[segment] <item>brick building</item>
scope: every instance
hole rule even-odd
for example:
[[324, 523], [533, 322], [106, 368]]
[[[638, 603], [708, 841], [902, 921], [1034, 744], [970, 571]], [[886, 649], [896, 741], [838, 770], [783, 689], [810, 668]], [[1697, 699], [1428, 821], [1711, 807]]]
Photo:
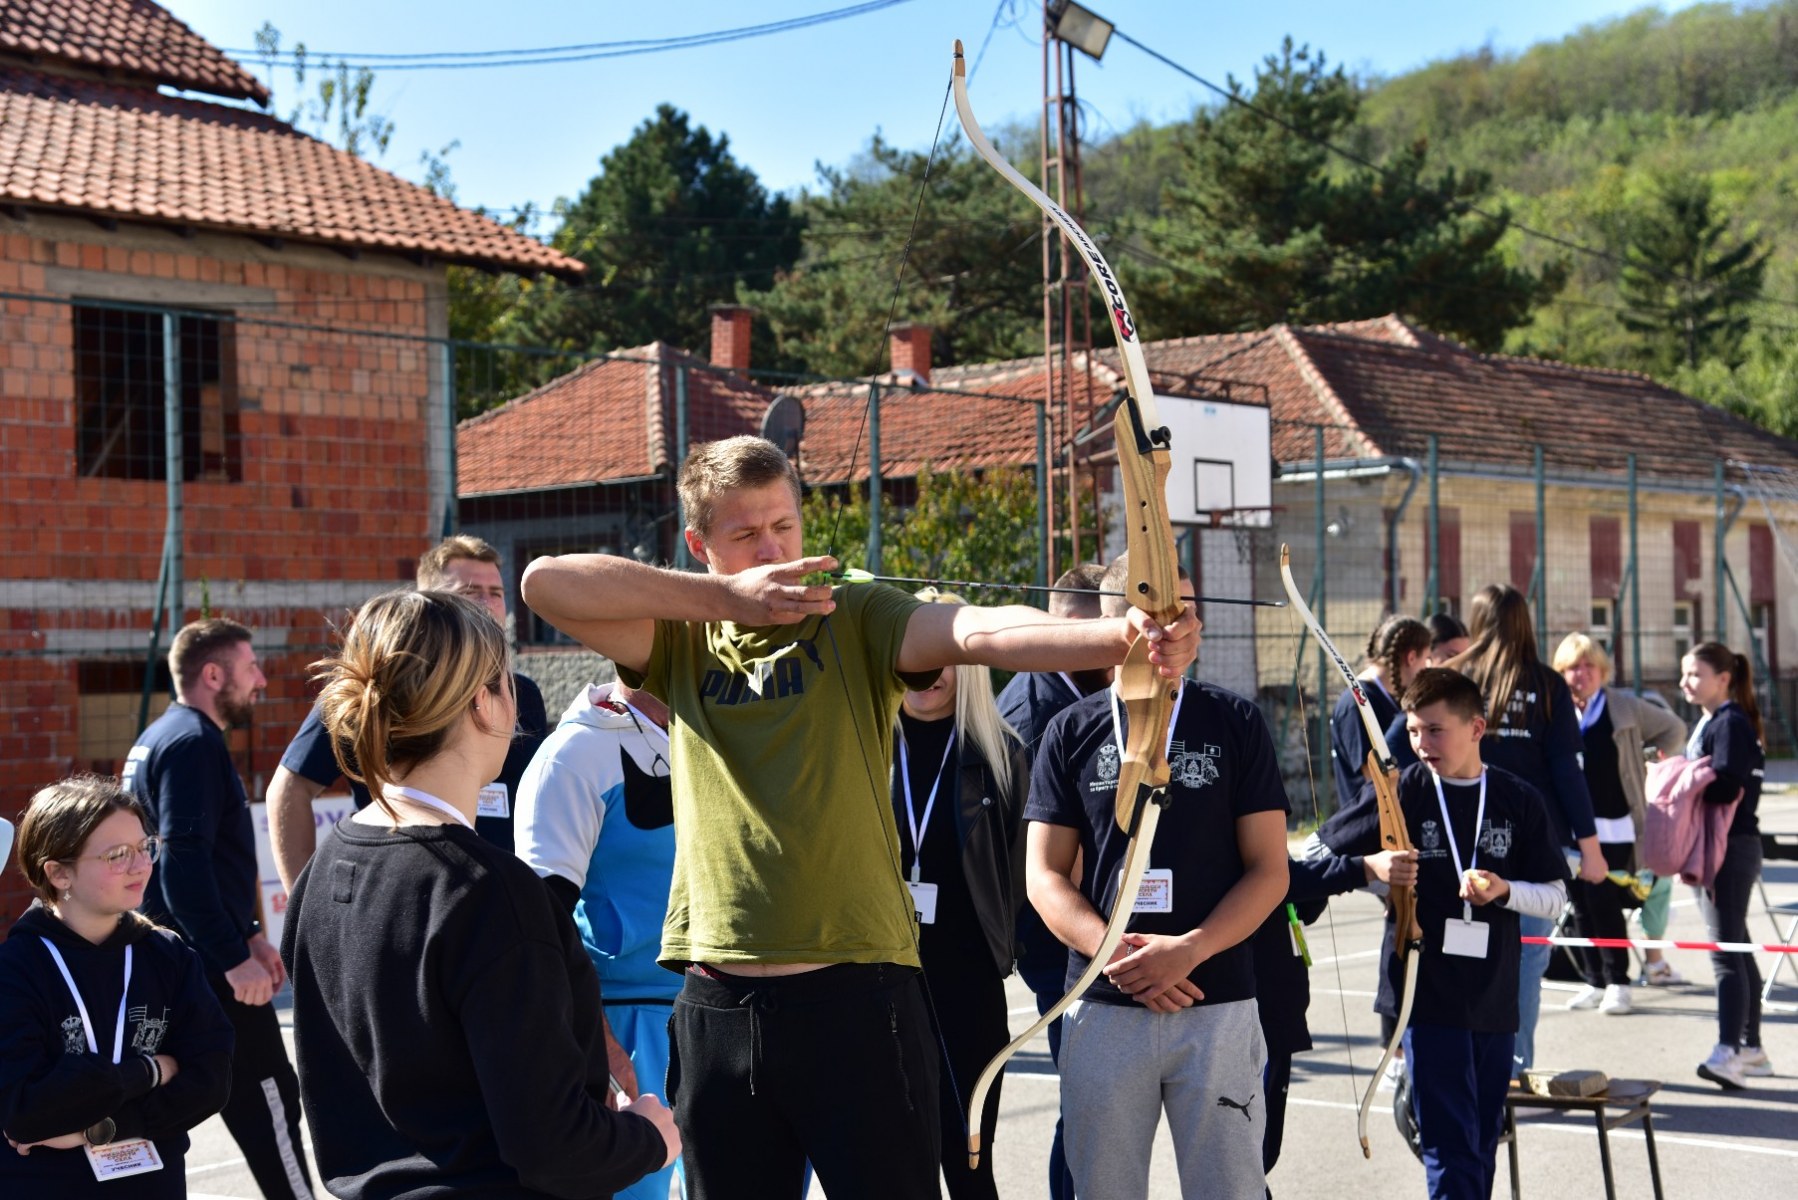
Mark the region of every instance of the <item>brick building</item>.
[[[235, 742], [254, 795], [306, 710], [305, 667], [328, 642], [329, 623], [374, 592], [404, 581], [451, 514], [452, 434], [445, 366], [446, 266], [578, 276], [580, 264], [246, 106], [270, 100], [256, 78], [146, 0], [0, 0], [0, 513], [10, 548], [0, 580], [0, 811], [14, 817], [33, 789], [74, 769], [112, 770], [132, 742], [168, 519], [168, 464], [178, 458], [182, 484], [183, 618], [207, 608], [254, 626], [270, 683], [269, 699]], [[0, 889], [0, 927], [16, 916], [24, 898], [15, 872]], [[183, 432], [178, 456], [168, 454], [164, 417], [174, 391]]]

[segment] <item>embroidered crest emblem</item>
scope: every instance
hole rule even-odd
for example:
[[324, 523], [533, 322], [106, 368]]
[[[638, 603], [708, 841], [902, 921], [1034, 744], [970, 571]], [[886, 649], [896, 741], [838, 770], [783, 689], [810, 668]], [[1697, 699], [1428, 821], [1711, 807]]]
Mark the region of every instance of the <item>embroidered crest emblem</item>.
[[1216, 781], [1220, 777], [1216, 761], [1221, 748], [1207, 743], [1201, 751], [1187, 751], [1183, 743], [1176, 743], [1176, 750], [1170, 761], [1174, 781], [1184, 787], [1197, 789]]
[[136, 1023], [136, 1029], [131, 1042], [132, 1049], [152, 1054], [158, 1053], [167, 1032], [168, 1018], [168, 1007], [163, 1007], [161, 1017], [150, 1018], [147, 1007], [140, 1005], [128, 1010], [127, 1019]]
[[77, 1015], [70, 1015], [61, 1024], [66, 1054], [81, 1054], [87, 1051], [86, 1039], [82, 1019]]
[[1429, 850], [1439, 850], [1441, 846], [1441, 837], [1439, 824], [1432, 819], [1422, 822], [1420, 840], [1422, 849]]
[[1097, 756], [1096, 768], [1098, 780], [1103, 783], [1113, 783], [1119, 775], [1120, 758], [1119, 752], [1114, 744], [1107, 742], [1100, 747]]
[[1482, 831], [1480, 841], [1481, 852], [1495, 858], [1508, 858], [1512, 843], [1512, 830], [1509, 824], [1497, 828], [1489, 823]]

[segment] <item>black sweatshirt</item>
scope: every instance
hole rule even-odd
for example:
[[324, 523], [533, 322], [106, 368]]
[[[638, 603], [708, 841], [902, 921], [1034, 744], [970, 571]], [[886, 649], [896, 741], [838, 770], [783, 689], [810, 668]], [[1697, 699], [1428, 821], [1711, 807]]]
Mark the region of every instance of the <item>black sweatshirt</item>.
[[1727, 804], [1740, 794], [1741, 802], [1734, 815], [1728, 836], [1758, 836], [1758, 803], [1764, 777], [1765, 755], [1746, 714], [1735, 702], [1727, 702], [1702, 720], [1690, 736], [1687, 752], [1689, 759], [1709, 755], [1717, 777], [1706, 790], [1703, 800], [1708, 804]]
[[253, 829], [246, 796], [222, 731], [207, 715], [178, 702], [142, 732], [128, 756], [122, 781], [144, 806], [164, 843], [164, 853], [145, 891], [142, 909], [147, 917], [180, 933], [201, 957], [208, 971], [219, 976], [249, 959], [248, 938], [261, 931], [255, 915], [259, 888]]
[[[72, 931], [38, 902], [21, 916], [0, 948], [0, 1127], [15, 1141], [38, 1141], [82, 1130], [110, 1116], [116, 1123], [116, 1139], [151, 1137], [165, 1165], [163, 1170], [101, 1183], [94, 1178], [82, 1150], [36, 1148], [26, 1157], [0, 1146], [0, 1196], [147, 1200], [187, 1196], [184, 1157], [190, 1143], [186, 1131], [221, 1109], [228, 1095], [234, 1031], [206, 980], [199, 958], [172, 933], [130, 919], [98, 946]], [[90, 1053], [75, 1001], [43, 941], [56, 945], [86, 1004], [100, 1054]], [[134, 951], [121, 1062], [111, 1062], [127, 945]], [[154, 1090], [146, 1054], [166, 1054], [179, 1065], [173, 1080]]]
[[347, 819], [336, 826], [299, 877], [291, 896], [281, 950], [293, 980], [296, 1045], [302, 1096], [324, 1185], [341, 1200], [365, 1200], [464, 1193], [490, 1198], [547, 1195], [574, 1198], [603, 1197], [663, 1166], [665, 1143], [647, 1118], [607, 1110], [608, 1077], [598, 980], [569, 915], [524, 863], [461, 826], [380, 827]]

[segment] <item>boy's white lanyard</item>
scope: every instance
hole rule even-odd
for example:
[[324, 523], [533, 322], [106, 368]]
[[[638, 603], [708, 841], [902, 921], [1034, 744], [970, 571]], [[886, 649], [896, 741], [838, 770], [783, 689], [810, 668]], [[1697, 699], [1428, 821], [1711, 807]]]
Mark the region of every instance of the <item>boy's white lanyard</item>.
[[[1479, 833], [1481, 827], [1486, 797], [1487, 772], [1483, 768], [1479, 778], [1479, 798], [1473, 830], [1475, 834], [1472, 857], [1466, 867], [1462, 868], [1457, 842], [1446, 804], [1441, 777], [1433, 771], [1431, 772], [1437, 795], [1452, 858], [1455, 863], [1457, 886], [1465, 876], [1466, 872], [1475, 869], [1477, 864]], [[1464, 900], [1464, 921], [1472, 922], [1472, 903]]]
[[[1125, 745], [1121, 722], [1121, 708], [1115, 684], [1108, 691], [1110, 702], [1114, 736], [1121, 760], [1125, 752]], [[1184, 695], [1184, 679], [1176, 695], [1174, 707], [1170, 717], [1167, 743], [1164, 749], [1164, 757], [1171, 748]]]
[[398, 785], [389, 785], [385, 790], [388, 795], [401, 797], [409, 801], [438, 811], [449, 816], [465, 827], [473, 829], [473, 825], [461, 811], [442, 799], [426, 792]]
[[901, 733], [900, 742], [900, 772], [905, 795], [906, 809], [914, 853], [910, 882], [914, 884], [922, 883], [921, 868], [922, 836], [934, 809], [934, 803], [956, 739], [952, 728], [945, 750], [943, 759], [932, 785], [921, 822], [916, 816], [908, 767], [908, 748], [906, 739]]
[[[62, 955], [50, 941], [44, 939], [42, 943], [53, 959], [76, 1004], [90, 1051], [98, 1055], [99, 1049], [88, 1010]], [[121, 1062], [124, 1029], [127, 1016], [127, 998], [133, 963], [133, 947], [126, 946], [124, 956], [124, 979], [116, 1025], [112, 1061], [115, 1065]]]

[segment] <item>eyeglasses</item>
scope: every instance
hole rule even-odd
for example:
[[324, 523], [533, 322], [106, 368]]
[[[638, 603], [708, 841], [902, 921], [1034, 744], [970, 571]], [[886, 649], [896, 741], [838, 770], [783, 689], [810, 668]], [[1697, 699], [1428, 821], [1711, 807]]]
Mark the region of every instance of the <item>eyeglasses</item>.
[[137, 845], [122, 844], [95, 855], [81, 856], [74, 861], [85, 859], [97, 860], [105, 864], [111, 873], [117, 875], [127, 873], [139, 858], [152, 865], [160, 860], [164, 844], [161, 838], [152, 835]]
[[650, 774], [657, 778], [667, 778], [672, 774], [671, 765], [654, 747], [635, 712], [630, 706], [626, 704], [625, 709], [639, 735], [651, 749], [652, 759]]

